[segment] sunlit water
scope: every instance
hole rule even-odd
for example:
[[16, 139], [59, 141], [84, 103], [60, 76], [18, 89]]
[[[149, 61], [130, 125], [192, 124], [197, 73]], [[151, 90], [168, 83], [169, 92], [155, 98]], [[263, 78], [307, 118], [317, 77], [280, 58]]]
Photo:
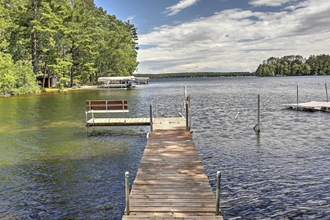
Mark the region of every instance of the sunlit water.
[[[128, 99], [130, 111], [127, 116], [149, 117], [149, 105], [152, 104], [159, 117], [177, 116], [180, 111], [183, 100], [184, 85], [191, 97], [193, 128], [193, 137], [213, 189], [215, 189], [215, 175], [218, 170], [222, 172], [221, 189], [221, 208], [225, 219], [330, 219], [330, 160], [329, 113], [292, 111], [283, 109], [280, 104], [296, 103], [296, 88], [299, 84], [299, 98], [300, 102], [311, 101], [325, 101], [325, 83], [329, 83], [330, 77], [289, 77], [275, 78], [234, 77], [230, 78], [206, 78], [151, 80], [150, 84], [133, 90], [117, 90], [77, 91], [73, 92], [0, 98], [0, 219], [121, 219], [125, 207], [124, 192], [124, 173], [129, 169], [133, 183], [147, 139], [148, 127], [118, 127], [105, 129], [94, 129], [91, 136], [85, 134], [85, 99]], [[257, 122], [257, 94], [261, 95], [261, 132], [258, 136], [253, 129]]]

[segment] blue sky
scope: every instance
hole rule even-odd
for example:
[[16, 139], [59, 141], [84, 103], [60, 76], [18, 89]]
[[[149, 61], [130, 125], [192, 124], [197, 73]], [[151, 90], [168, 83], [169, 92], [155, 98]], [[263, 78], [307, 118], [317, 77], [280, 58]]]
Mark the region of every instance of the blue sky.
[[139, 41], [138, 61], [140, 62], [137, 73], [164, 73], [210, 71], [254, 71], [261, 62], [272, 56], [277, 57], [288, 55], [301, 55], [307, 58], [311, 55], [329, 54], [330, 42], [330, 0], [95, 0], [95, 4], [123, 21], [130, 20], [138, 30]]

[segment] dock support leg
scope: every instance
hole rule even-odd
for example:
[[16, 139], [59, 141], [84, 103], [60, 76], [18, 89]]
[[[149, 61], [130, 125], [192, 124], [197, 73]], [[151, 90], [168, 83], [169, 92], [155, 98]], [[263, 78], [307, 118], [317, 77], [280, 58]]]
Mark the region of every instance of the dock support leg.
[[125, 190], [126, 204], [125, 215], [129, 215], [130, 214], [129, 203], [129, 187], [130, 189], [129, 182], [129, 172], [127, 172], [129, 171], [125, 172]]
[[150, 131], [153, 132], [153, 118], [152, 105], [150, 105]]
[[[187, 107], [185, 106], [186, 104], [186, 99], [187, 95], [186, 86], [184, 86], [184, 94], [183, 107], [183, 108]], [[182, 112], [183, 114], [183, 111]]]
[[188, 101], [189, 115], [189, 130], [191, 133], [192, 129], [192, 120], [191, 107], [190, 102], [191, 98], [189, 94], [188, 98], [189, 96], [189, 101], [188, 99], [189, 103]]
[[257, 125], [256, 124], [254, 128], [255, 132], [259, 133], [260, 131], [260, 95], [258, 95], [258, 105], [257, 120], [258, 120]]
[[258, 130], [260, 133], [260, 95], [258, 95]]
[[219, 170], [217, 173], [217, 178], [216, 193], [216, 208], [215, 215], [220, 215], [221, 211], [220, 210], [220, 187], [221, 173]]
[[328, 95], [327, 84], [325, 84], [326, 95], [326, 99], [328, 103], [329, 102]]
[[[187, 100], [185, 106], [186, 104], [185, 108], [186, 106], [186, 131], [189, 131], [189, 109], [188, 102]], [[188, 100], [189, 96], [188, 95], [186, 99]]]
[[296, 110], [298, 110], [299, 102], [299, 88], [297, 85], [297, 103]]

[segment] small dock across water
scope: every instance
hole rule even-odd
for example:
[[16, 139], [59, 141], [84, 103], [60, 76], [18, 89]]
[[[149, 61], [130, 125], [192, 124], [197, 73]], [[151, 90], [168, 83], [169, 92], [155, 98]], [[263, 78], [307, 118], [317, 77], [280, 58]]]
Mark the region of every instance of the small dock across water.
[[292, 104], [282, 104], [282, 106], [286, 108], [295, 110], [308, 111], [312, 112], [317, 111], [330, 112], [330, 104], [328, 94], [327, 84], [325, 84], [326, 98], [327, 101], [325, 102], [320, 102], [314, 101], [302, 103], [299, 103], [299, 88], [297, 85], [297, 102]]
[[208, 178], [205, 173], [203, 165], [200, 159], [190, 132], [186, 130], [186, 120], [182, 117], [178, 118], [155, 118], [153, 125], [153, 131], [149, 133], [149, 138], [146, 145], [139, 169], [126, 203], [126, 215], [123, 216], [122, 220], [141, 219], [223, 219], [221, 215], [216, 215], [216, 206], [219, 205], [211, 188]]
[[289, 104], [283, 104], [282, 106], [290, 109], [306, 111], [317, 111], [330, 112], [330, 102], [318, 102], [312, 101], [312, 102]]

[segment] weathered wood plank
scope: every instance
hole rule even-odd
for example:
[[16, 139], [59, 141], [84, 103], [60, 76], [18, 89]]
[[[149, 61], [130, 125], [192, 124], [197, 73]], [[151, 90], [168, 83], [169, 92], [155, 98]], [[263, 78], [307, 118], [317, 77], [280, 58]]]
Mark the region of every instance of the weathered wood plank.
[[211, 220], [223, 220], [222, 216], [215, 216], [211, 214], [205, 214], [202, 216], [196, 216], [194, 215], [190, 216], [186, 214], [188, 213], [183, 213], [173, 214], [172, 216], [168, 215], [165, 215], [157, 213], [152, 215], [151, 214], [147, 214], [136, 216], [135, 213], [132, 212], [132, 214], [123, 217], [123, 220], [136, 219], [156, 220], [168, 220], [175, 219], [180, 220], [184, 219], [195, 220], [206, 220], [204, 219]]
[[214, 199], [207, 199], [203, 198], [196, 200], [198, 199], [192, 198], [172, 198], [150, 198], [146, 199], [144, 198], [140, 198], [134, 197], [133, 201], [135, 202], [133, 203], [132, 201], [131, 204], [132, 204], [137, 203], [135, 204], [139, 204], [143, 202], [148, 203], [158, 202], [167, 203], [185, 203], [189, 202], [193, 203], [197, 201], [199, 202], [208, 203], [212, 203], [213, 206], [215, 203]]
[[213, 207], [196, 207], [178, 206], [173, 207], [169, 206], [162, 206], [154, 207], [144, 206], [141, 206], [137, 207], [132, 207], [130, 208], [132, 212], [186, 212], [203, 213], [214, 213], [215, 208]]
[[149, 199], [189, 199], [200, 200], [211, 199], [204, 196], [208, 195], [210, 194], [197, 193], [199, 194], [171, 194], [173, 195], [168, 194], [164, 195], [165, 194], [138, 194], [140, 195], [135, 194], [131, 194], [130, 197], [130, 198], [135, 199], [143, 199], [146, 201]]

